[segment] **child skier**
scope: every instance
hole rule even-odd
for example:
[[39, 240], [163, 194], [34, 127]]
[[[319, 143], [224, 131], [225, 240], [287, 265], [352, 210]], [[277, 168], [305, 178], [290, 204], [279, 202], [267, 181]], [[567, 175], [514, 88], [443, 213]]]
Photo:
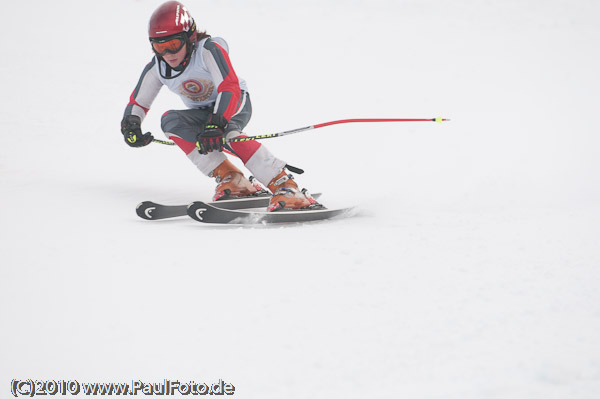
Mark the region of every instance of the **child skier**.
[[238, 156], [259, 182], [268, 187], [272, 194], [268, 210], [273, 211], [283, 209], [313, 209], [322, 206], [300, 189], [285, 168], [290, 168], [285, 162], [275, 157], [267, 148], [256, 141], [249, 141], [228, 144], [225, 139], [240, 137], [251, 116], [252, 109], [246, 82], [237, 76], [229, 58], [227, 42], [220, 38], [213, 38], [205, 32], [198, 32], [194, 20], [184, 5], [177, 1], [168, 1], [156, 9], [151, 17], [149, 25], [149, 38], [154, 54], [152, 61], [145, 67], [126, 107], [121, 125], [121, 131], [127, 144], [132, 147], [142, 147], [151, 143], [154, 137], [149, 133], [142, 134], [141, 123], [163, 85], [180, 96], [188, 109], [167, 111], [161, 118], [161, 127], [167, 137], [174, 141], [201, 172], [216, 179], [217, 185], [213, 200], [260, 195], [267, 192], [258, 184], [251, 182], [227, 158], [223, 152], [223, 148]]

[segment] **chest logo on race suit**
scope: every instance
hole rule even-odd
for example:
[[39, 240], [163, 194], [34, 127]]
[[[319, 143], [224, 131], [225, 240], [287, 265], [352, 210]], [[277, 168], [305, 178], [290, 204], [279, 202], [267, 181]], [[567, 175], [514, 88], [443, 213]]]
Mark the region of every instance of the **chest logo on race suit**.
[[180, 89], [180, 93], [188, 98], [193, 101], [205, 101], [209, 99], [213, 93], [214, 89], [214, 85], [212, 81], [202, 80], [196, 80], [192, 79], [182, 82]]

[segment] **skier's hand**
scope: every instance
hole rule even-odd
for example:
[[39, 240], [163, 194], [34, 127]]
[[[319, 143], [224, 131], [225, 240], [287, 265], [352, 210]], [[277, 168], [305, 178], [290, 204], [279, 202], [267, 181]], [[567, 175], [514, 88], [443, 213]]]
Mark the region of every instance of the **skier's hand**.
[[207, 154], [213, 151], [217, 151], [221, 152], [225, 143], [224, 140], [224, 130], [227, 122], [223, 116], [212, 114], [206, 124], [202, 132], [197, 136], [196, 149], [202, 154]]
[[123, 119], [121, 123], [121, 131], [124, 137], [125, 142], [132, 147], [142, 147], [147, 145], [151, 143], [153, 139], [152, 133], [148, 132], [143, 134], [141, 130], [141, 120], [138, 116], [134, 115], [126, 115]]

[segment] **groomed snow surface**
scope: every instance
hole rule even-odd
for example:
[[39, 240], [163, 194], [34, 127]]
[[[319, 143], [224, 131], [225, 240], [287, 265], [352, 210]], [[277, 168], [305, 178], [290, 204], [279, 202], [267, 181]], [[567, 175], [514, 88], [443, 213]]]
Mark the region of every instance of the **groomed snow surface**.
[[[187, 1], [186, 5], [202, 30], [226, 38], [237, 73], [247, 80], [255, 109], [247, 134], [271, 133], [345, 118], [452, 118], [448, 123], [345, 124], [262, 142], [278, 156], [306, 170], [296, 181], [313, 191], [324, 191], [322, 202], [329, 206], [360, 205], [358, 216], [336, 221], [269, 227], [209, 226], [187, 218], [149, 223], [135, 216], [135, 205], [144, 200], [175, 204], [211, 198], [215, 182], [201, 175], [178, 149], [156, 144], [140, 149], [127, 148], [118, 129], [123, 110], [151, 53], [146, 34], [148, 18], [161, 1], [36, 1], [8, 4], [3, 10], [2, 88], [0, 114], [3, 136], [0, 148], [0, 374], [0, 393], [8, 398], [12, 378], [118, 382], [171, 380], [233, 383], [238, 398], [441, 398], [445, 399], [498, 398], [597, 398], [600, 392], [600, 172], [598, 123], [600, 3], [592, 0], [360, 0], [292, 1], [263, 0]], [[142, 127], [163, 140], [159, 119], [164, 110], [184, 108], [178, 97], [163, 89]]]

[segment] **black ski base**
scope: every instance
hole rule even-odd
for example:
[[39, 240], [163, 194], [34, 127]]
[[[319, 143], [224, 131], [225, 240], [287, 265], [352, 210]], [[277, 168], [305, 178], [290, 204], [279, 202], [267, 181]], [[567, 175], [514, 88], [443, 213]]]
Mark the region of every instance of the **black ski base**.
[[[177, 217], [187, 216], [188, 204], [184, 205], [166, 205], [160, 204], [150, 201], [144, 201], [137, 205], [136, 210], [137, 215], [142, 218], [148, 220], [158, 220]], [[253, 196], [241, 198], [227, 199], [223, 199], [213, 202], [209, 202], [210, 205], [223, 209], [234, 210], [239, 209], [268, 207], [271, 197], [270, 193], [262, 196]], [[315, 199], [320, 197], [321, 193], [317, 193], [312, 195]]]
[[137, 215], [142, 218], [148, 220], [158, 220], [162, 219], [178, 217], [187, 215], [187, 205], [164, 205], [152, 202], [153, 201], [144, 201], [137, 205], [136, 210]]
[[282, 210], [274, 212], [260, 211], [231, 210], [219, 208], [210, 203], [206, 203], [198, 201], [192, 203], [188, 206], [187, 213], [190, 217], [197, 221], [204, 223], [223, 224], [249, 224], [253, 225], [308, 222], [323, 220], [349, 215], [352, 208], [332, 209], [296, 210]]

